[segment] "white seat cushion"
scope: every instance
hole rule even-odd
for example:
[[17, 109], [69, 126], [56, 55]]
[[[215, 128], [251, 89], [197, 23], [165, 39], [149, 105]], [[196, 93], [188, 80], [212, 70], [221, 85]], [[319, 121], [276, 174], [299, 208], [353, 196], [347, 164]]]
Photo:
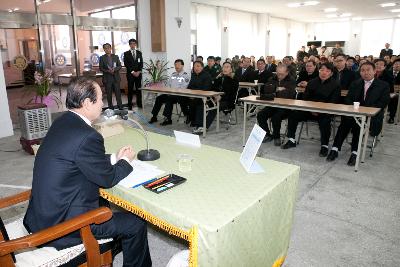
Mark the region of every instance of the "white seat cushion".
[[[64, 249], [59, 251], [52, 247], [34, 248], [17, 252], [15, 253], [16, 261], [16, 266], [21, 267], [48, 267], [59, 266], [68, 262], [83, 252], [85, 249], [83, 244], [81, 244], [76, 246]], [[25, 236], [29, 234], [25, 228], [23, 224], [23, 218], [19, 218], [18, 220], [8, 223], [5, 227], [10, 239], [13, 239]], [[98, 243], [101, 244], [109, 242], [113, 240], [112, 238], [110, 239], [106, 239], [98, 240]]]
[[188, 267], [189, 265], [189, 250], [184, 250], [175, 254], [169, 261], [167, 265], [167, 267]]

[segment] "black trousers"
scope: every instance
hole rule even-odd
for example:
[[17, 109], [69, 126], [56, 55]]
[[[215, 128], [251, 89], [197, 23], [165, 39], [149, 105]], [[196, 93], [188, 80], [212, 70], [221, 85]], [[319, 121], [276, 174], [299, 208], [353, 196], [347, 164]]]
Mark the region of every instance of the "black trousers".
[[343, 116], [341, 118], [341, 122], [338, 129], [334, 140], [333, 147], [337, 147], [340, 152], [342, 145], [348, 134], [352, 131], [353, 137], [352, 136], [351, 149], [352, 151], [356, 151], [358, 150], [358, 146], [360, 130], [360, 126], [358, 125], [353, 117], [349, 117]]
[[260, 111], [257, 115], [257, 120], [260, 127], [268, 133], [266, 134], [270, 134], [270, 130], [267, 122], [269, 117], [271, 120], [273, 128], [273, 133], [272, 135], [274, 139], [276, 139], [280, 138], [281, 123], [283, 119], [287, 118], [290, 111], [286, 109], [275, 108], [271, 107], [266, 107]]
[[[191, 126], [196, 127], [203, 127], [204, 109], [204, 105], [202, 99], [192, 99], [189, 103], [189, 115], [191, 123]], [[208, 129], [214, 120], [217, 113], [216, 110], [212, 110], [208, 112], [206, 119], [206, 128]], [[207, 106], [209, 107], [213, 107], [214, 105], [212, 101], [207, 101]], [[221, 109], [221, 105], [225, 105], [224, 106], [223, 108], [227, 108], [228, 104], [228, 103], [225, 102], [225, 104], [221, 104], [224, 101], [221, 101], [220, 105], [220, 111]]]
[[[208, 129], [211, 125], [215, 118], [217, 114], [217, 110], [210, 110], [207, 115], [206, 120], [206, 128]], [[219, 111], [221, 111], [225, 110], [229, 108], [229, 103], [226, 101], [221, 100], [219, 104]], [[201, 107], [201, 122], [202, 124], [203, 112], [203, 107]], [[210, 107], [212, 107], [214, 106], [212, 102], [210, 100], [210, 103], [206, 104]]]
[[135, 93], [136, 97], [136, 102], [137, 106], [141, 108], [142, 106], [142, 94], [140, 89], [139, 91], [140, 87], [141, 89], [142, 75], [137, 76], [139, 77], [134, 77], [131, 73], [127, 74], [128, 88], [128, 108], [130, 108], [131, 109], [133, 105], [132, 102], [133, 96]]
[[114, 237], [121, 240], [123, 255], [123, 267], [148, 267], [152, 266], [152, 263], [149, 250], [147, 236], [147, 225], [144, 220], [131, 213], [119, 212], [115, 212], [110, 220], [100, 225], [92, 225], [91, 229], [94, 235], [98, 239]]
[[328, 114], [322, 114], [318, 113], [315, 117], [311, 112], [299, 111], [292, 111], [288, 117], [288, 132], [287, 137], [295, 139], [296, 130], [297, 128], [298, 122], [303, 121], [314, 120], [318, 121], [321, 139], [321, 145], [328, 145], [331, 131], [331, 125], [332, 115]]
[[389, 115], [392, 120], [393, 118], [394, 120], [394, 118], [396, 114], [397, 109], [398, 99], [399, 96], [397, 94], [395, 97], [390, 99], [389, 106], [388, 105]]
[[117, 103], [119, 109], [122, 109], [121, 91], [120, 88], [120, 82], [114, 81], [107, 81], [104, 85], [106, 90], [107, 96], [108, 107], [111, 109], [113, 109], [112, 96], [113, 90], [115, 93], [115, 95]]
[[156, 99], [152, 111], [153, 116], [156, 118], [163, 104], [165, 104], [164, 110], [162, 115], [168, 119], [171, 119], [172, 116], [173, 106], [175, 103], [179, 103], [181, 107], [182, 112], [186, 117], [188, 113], [187, 98], [185, 97], [181, 97], [170, 95], [158, 95]]

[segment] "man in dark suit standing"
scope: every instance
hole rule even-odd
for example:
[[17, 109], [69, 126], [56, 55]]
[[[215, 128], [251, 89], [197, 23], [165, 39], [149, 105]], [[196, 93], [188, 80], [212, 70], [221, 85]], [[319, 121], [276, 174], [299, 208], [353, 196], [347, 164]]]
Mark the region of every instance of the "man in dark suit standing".
[[386, 55], [387, 57], [387, 55], [391, 57], [393, 54], [393, 50], [389, 48], [390, 46], [389, 42], [388, 44], [387, 42], [385, 45], [385, 48], [381, 50], [379, 57], [379, 58], [383, 59]]
[[141, 51], [136, 49], [137, 43], [135, 39], [130, 39], [129, 42], [130, 49], [124, 53], [124, 64], [127, 70], [128, 92], [128, 109], [131, 110], [133, 105], [132, 102], [133, 94], [137, 95], [136, 96], [136, 103], [139, 108], [142, 108], [142, 103], [141, 90], [139, 90], [141, 87], [142, 78], [143, 60]]
[[[384, 113], [385, 108], [389, 102], [390, 97], [390, 93], [389, 85], [385, 82], [375, 78], [375, 65], [369, 61], [361, 65], [360, 70], [361, 79], [353, 82], [350, 86], [348, 94], [345, 99], [345, 104], [351, 105], [355, 102], [359, 102], [361, 106], [381, 108], [381, 111], [371, 119], [371, 126], [370, 131], [371, 135], [375, 136], [379, 134], [382, 128]], [[343, 116], [339, 127], [331, 150], [327, 158], [327, 161], [334, 161], [338, 156], [338, 152], [351, 129], [353, 135], [351, 145], [352, 152], [347, 164], [350, 166], [354, 166], [356, 162], [359, 138], [360, 131], [360, 127], [353, 117], [345, 117]]]
[[121, 68], [121, 63], [118, 56], [111, 54], [111, 45], [107, 42], [103, 47], [105, 54], [100, 57], [99, 65], [99, 69], [103, 72], [103, 78], [102, 80], [106, 90], [107, 96], [108, 108], [112, 109], [114, 108], [112, 100], [112, 93], [114, 89], [118, 107], [122, 111], [122, 104], [120, 86], [120, 80], [121, 80], [119, 72]]
[[[24, 224], [28, 231], [34, 233], [82, 214], [99, 207], [99, 188], [109, 188], [115, 185], [132, 171], [132, 167], [129, 162], [134, 158], [134, 152], [130, 146], [122, 147], [116, 154], [110, 155], [105, 154], [104, 139], [96, 130], [91, 127], [91, 123], [100, 116], [103, 104], [101, 89], [95, 81], [82, 78], [71, 83], [67, 91], [66, 107], [70, 110], [54, 121], [39, 149], [34, 163], [32, 187], [32, 194], [24, 220]], [[131, 213], [115, 212], [110, 220], [102, 224], [90, 226], [95, 238], [116, 238], [121, 240], [123, 253], [124, 266], [151, 266], [151, 261], [147, 239], [147, 229], [145, 221]], [[47, 244], [59, 250], [82, 243], [78, 230], [76, 232]]]

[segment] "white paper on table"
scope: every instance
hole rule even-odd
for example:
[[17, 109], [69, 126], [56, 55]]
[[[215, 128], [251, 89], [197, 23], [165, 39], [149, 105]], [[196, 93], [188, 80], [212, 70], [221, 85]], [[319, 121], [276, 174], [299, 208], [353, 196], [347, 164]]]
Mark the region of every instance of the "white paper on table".
[[118, 183], [118, 184], [128, 188], [131, 188], [142, 184], [145, 183], [150, 180], [155, 178], [160, 175], [164, 173], [165, 171], [158, 169], [158, 167], [154, 166], [154, 165], [137, 160], [133, 160], [131, 163], [133, 170], [129, 175]]
[[174, 130], [174, 134], [176, 138], [176, 141], [177, 143], [191, 146], [196, 147], [201, 147], [201, 144], [199, 136], [197, 135], [192, 134], [184, 132]]
[[262, 141], [266, 133], [263, 129], [256, 124], [255, 124], [251, 132], [244, 148], [240, 157], [240, 162], [247, 172], [252, 173], [259, 173], [264, 171], [262, 168], [255, 160], [257, 153], [262, 143]]

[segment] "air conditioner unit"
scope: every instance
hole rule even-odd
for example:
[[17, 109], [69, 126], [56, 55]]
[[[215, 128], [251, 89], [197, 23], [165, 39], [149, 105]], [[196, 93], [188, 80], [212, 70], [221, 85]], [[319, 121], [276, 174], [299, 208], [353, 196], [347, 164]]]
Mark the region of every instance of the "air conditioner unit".
[[21, 131], [21, 138], [29, 141], [43, 138], [47, 133], [48, 129], [50, 128], [51, 122], [51, 116], [49, 111], [46, 105], [38, 103], [33, 104], [29, 104], [21, 106], [18, 106], [18, 112], [19, 120]]

